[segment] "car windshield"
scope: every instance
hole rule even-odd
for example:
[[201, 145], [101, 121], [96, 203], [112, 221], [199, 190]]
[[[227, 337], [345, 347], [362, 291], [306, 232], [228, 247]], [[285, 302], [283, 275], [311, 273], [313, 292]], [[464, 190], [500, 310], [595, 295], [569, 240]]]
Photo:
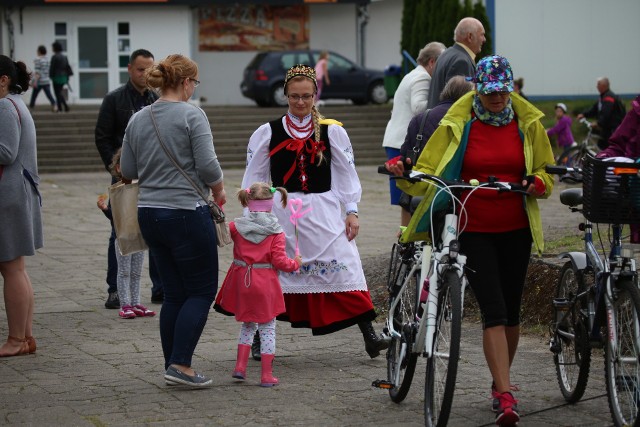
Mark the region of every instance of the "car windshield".
[[331, 54], [329, 57], [328, 64], [329, 69], [333, 69], [349, 70], [353, 68], [354, 64], [344, 58], [340, 57], [335, 54]]

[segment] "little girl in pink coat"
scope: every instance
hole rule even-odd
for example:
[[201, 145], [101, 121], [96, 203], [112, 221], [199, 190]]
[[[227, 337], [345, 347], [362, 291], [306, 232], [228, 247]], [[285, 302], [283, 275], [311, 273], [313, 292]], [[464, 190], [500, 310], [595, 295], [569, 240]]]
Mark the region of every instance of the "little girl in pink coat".
[[293, 260], [287, 256], [285, 250], [285, 235], [275, 216], [271, 212], [275, 190], [280, 192], [283, 208], [287, 206], [287, 192], [283, 187], [274, 188], [263, 182], [258, 182], [238, 192], [238, 198], [243, 207], [248, 207], [249, 216], [238, 218], [229, 223], [230, 233], [234, 243], [233, 254], [234, 259], [216, 299], [214, 307], [217, 311], [227, 315], [234, 315], [236, 319], [242, 323], [238, 344], [236, 365], [231, 377], [242, 380], [246, 378], [246, 368], [256, 328], [260, 333], [262, 373], [260, 386], [271, 387], [278, 384], [278, 379], [272, 376], [272, 365], [275, 353], [275, 317], [285, 311], [285, 305], [277, 271], [293, 272], [301, 266], [301, 258], [298, 254]]

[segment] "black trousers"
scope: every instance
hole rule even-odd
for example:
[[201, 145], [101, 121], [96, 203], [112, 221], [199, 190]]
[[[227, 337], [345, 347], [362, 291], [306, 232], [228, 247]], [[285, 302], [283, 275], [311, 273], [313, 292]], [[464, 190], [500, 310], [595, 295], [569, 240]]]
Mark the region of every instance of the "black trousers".
[[467, 267], [466, 274], [479, 306], [482, 316], [483, 328], [487, 328], [501, 325], [510, 326], [517, 326], [520, 322], [520, 311], [523, 290], [531, 252], [532, 239], [530, 229], [526, 228], [508, 232], [498, 233], [465, 232], [460, 235], [461, 252], [467, 256]]

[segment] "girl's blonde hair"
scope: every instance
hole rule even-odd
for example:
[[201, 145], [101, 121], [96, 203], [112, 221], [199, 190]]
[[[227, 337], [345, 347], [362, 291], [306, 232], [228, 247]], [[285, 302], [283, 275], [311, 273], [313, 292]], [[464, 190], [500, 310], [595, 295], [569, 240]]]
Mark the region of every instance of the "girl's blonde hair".
[[122, 150], [122, 148], [119, 148], [115, 153], [112, 158], [112, 161], [109, 166], [109, 171], [114, 178], [121, 180], [122, 178], [122, 174], [116, 170], [116, 166], [120, 166], [120, 161]]
[[198, 74], [198, 66], [196, 62], [185, 56], [180, 54], [173, 54], [168, 56], [157, 64], [155, 64], [146, 71], [146, 81], [148, 87], [162, 91], [169, 88], [174, 89], [178, 87], [186, 78], [195, 78]]
[[238, 199], [243, 207], [248, 207], [249, 200], [267, 200], [272, 199], [275, 192], [276, 191], [280, 192], [282, 201], [282, 207], [286, 209], [288, 193], [286, 189], [282, 187], [277, 187], [275, 188], [264, 182], [256, 182], [246, 189], [242, 189], [237, 192]]

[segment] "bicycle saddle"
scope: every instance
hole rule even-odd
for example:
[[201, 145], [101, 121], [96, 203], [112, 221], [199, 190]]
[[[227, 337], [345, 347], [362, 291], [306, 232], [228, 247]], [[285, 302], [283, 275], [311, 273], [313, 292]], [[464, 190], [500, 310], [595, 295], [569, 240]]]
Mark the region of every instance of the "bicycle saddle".
[[567, 206], [574, 207], [578, 206], [583, 204], [583, 188], [571, 188], [564, 190], [560, 193], [560, 200], [562, 204]]

